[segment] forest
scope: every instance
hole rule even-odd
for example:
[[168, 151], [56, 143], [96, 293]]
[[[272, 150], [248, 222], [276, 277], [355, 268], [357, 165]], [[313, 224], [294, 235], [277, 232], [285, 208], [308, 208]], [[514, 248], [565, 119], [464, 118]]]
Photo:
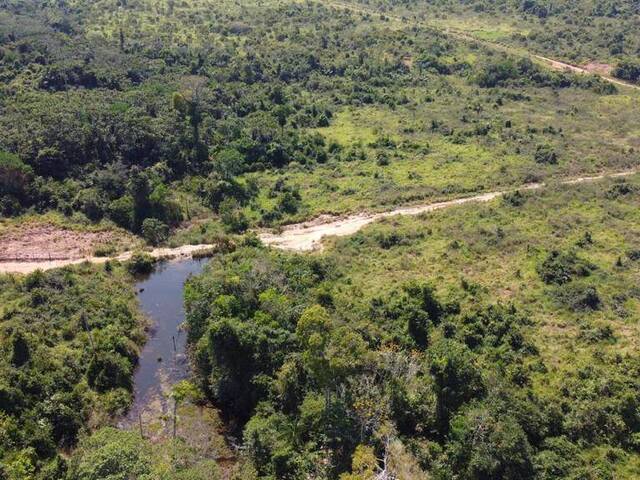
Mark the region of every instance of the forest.
[[[0, 480], [215, 480], [219, 479], [438, 480], [530, 479], [612, 480], [640, 478], [640, 291], [639, 181], [637, 173], [640, 145], [640, 7], [635, 1], [589, 0], [361, 0], [0, 0], [0, 273], [9, 242], [43, 225], [61, 238], [103, 235], [105, 242], [69, 258], [75, 265], [0, 275]], [[188, 278], [183, 291], [190, 377], [167, 390], [166, 399], [175, 409], [161, 421], [175, 429], [168, 437], [123, 423], [135, 400], [134, 373], [154, 326], [140, 309], [138, 283], [158, 268], [152, 249], [211, 243], [203, 273]], [[281, 251], [260, 241], [264, 231], [276, 236], [297, 222], [332, 220], [493, 193], [491, 201], [457, 205], [413, 216], [386, 217], [349, 236], [326, 238], [314, 252]], [[584, 73], [553, 67], [548, 59], [584, 69]]]
[[[637, 473], [635, 437], [639, 427], [638, 353], [631, 353], [638, 324], [628, 322], [638, 304], [637, 292], [626, 292], [622, 284], [638, 276], [637, 260], [624, 241], [624, 224], [637, 221], [637, 193], [626, 194], [629, 204], [609, 216], [620, 187], [637, 190], [637, 182], [610, 185], [605, 188], [509, 198], [499, 204], [481, 208], [479, 221], [469, 220], [471, 208], [373, 227], [351, 239], [337, 241], [322, 258], [268, 253], [250, 244], [210, 264], [206, 273], [188, 283], [185, 292], [190, 338], [202, 387], [235, 425], [244, 425], [242, 439], [260, 478], [375, 478], [381, 465], [397, 478], [632, 478]], [[616, 239], [607, 245], [605, 238], [590, 233], [602, 216]], [[560, 244], [555, 238], [559, 221], [570, 216], [582, 219], [564, 230]], [[492, 285], [482, 270], [498, 272], [497, 262], [506, 264]], [[540, 204], [558, 208], [550, 219], [540, 212]], [[538, 229], [538, 238], [527, 237], [527, 228]], [[403, 272], [390, 280], [384, 272]], [[453, 231], [463, 232], [448, 244]], [[475, 265], [459, 276], [465, 264]]]
[[[536, 147], [585, 151], [595, 147], [585, 139], [563, 142], [565, 118], [538, 127], [528, 118], [530, 106], [557, 101], [549, 91], [571, 90], [564, 102], [571, 104], [614, 92], [616, 87], [598, 79], [553, 72], [513, 55], [499, 55], [478, 45], [456, 42], [427, 26], [392, 26], [373, 17], [344, 10], [335, 15], [323, 4], [274, 4], [263, 10], [253, 4], [210, 7], [205, 1], [154, 7], [140, 0], [121, 5], [116, 2], [63, 2], [57, 7], [46, 2], [8, 2], [0, 17], [1, 69], [3, 79], [0, 200], [3, 215], [11, 217], [57, 211], [61, 222], [83, 223], [104, 221], [141, 235], [152, 244], [164, 242], [182, 221], [219, 214], [220, 222], [207, 222], [205, 236], [244, 231], [251, 225], [270, 226], [324, 212], [359, 192], [358, 177], [377, 176], [375, 197], [390, 196], [398, 203], [407, 187], [414, 190], [412, 178], [388, 179], [394, 168], [370, 170], [405, 152], [461, 157], [502, 150], [504, 180], [516, 184], [558, 169], [552, 165], [543, 169], [533, 160]], [[415, 191], [414, 199], [488, 187], [496, 178], [493, 161], [471, 180], [454, 170], [441, 172], [453, 182]], [[305, 202], [297, 184], [286, 180], [293, 175], [317, 180], [331, 171], [354, 170], [344, 162], [366, 165], [334, 196], [326, 185]], [[374, 132], [347, 147], [331, 135], [335, 118], [369, 108]], [[402, 130], [397, 137], [387, 125], [375, 125], [379, 115], [398, 119]], [[629, 117], [621, 118], [611, 128], [628, 130], [637, 113], [627, 108]], [[595, 119], [578, 118], [574, 129], [595, 129]], [[624, 149], [605, 161], [618, 164], [630, 161]], [[455, 112], [450, 111], [451, 99], [462, 95], [468, 100]], [[317, 206], [315, 197], [328, 195], [340, 198]], [[508, 86], [531, 91], [515, 95], [499, 88]], [[427, 173], [414, 168], [406, 173], [415, 180]], [[626, 77], [635, 75], [633, 64], [623, 64]], [[352, 29], [358, 20], [369, 30]], [[547, 108], [538, 108], [540, 117], [547, 115]], [[373, 198], [365, 207], [380, 206]], [[254, 19], [249, 26], [240, 19]]]

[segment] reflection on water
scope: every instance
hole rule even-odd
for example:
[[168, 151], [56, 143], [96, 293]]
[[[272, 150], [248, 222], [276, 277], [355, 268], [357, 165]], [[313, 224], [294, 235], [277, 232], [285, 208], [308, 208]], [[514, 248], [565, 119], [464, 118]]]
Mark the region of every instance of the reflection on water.
[[141, 353], [134, 377], [135, 400], [125, 423], [130, 424], [150, 415], [155, 416], [167, 412], [167, 398], [171, 385], [187, 377], [190, 370], [186, 353], [186, 334], [181, 327], [186, 318], [183, 306], [183, 284], [190, 275], [200, 273], [207, 261], [191, 259], [162, 263], [149, 276], [137, 283], [138, 295], [141, 308], [151, 321], [151, 329], [146, 343]]

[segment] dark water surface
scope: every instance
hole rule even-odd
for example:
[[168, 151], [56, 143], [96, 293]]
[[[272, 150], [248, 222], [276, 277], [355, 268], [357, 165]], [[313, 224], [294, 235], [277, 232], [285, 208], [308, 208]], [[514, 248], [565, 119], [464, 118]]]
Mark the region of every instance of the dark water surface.
[[146, 343], [141, 353], [138, 366], [134, 375], [134, 384], [135, 400], [128, 416], [130, 420], [137, 419], [155, 399], [162, 402], [169, 386], [189, 376], [189, 365], [186, 353], [186, 332], [182, 330], [182, 325], [185, 320], [185, 314], [183, 306], [183, 285], [190, 275], [200, 273], [207, 262], [207, 259], [199, 260], [189, 259], [185, 260], [165, 262], [157, 266], [154, 272], [136, 284], [141, 310], [151, 319], [151, 329]]

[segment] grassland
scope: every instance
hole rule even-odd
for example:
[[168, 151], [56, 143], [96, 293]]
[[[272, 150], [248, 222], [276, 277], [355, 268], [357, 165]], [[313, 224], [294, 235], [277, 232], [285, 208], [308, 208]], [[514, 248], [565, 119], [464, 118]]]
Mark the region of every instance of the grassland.
[[[640, 245], [640, 233], [627, 227], [638, 222], [640, 178], [635, 176], [628, 180], [608, 180], [590, 185], [566, 186], [522, 193], [523, 205], [515, 206], [511, 204], [510, 196], [484, 204], [465, 205], [412, 217], [394, 217], [382, 220], [351, 237], [327, 240], [327, 254], [335, 260], [351, 283], [368, 296], [383, 290], [391, 290], [412, 278], [428, 278], [441, 288], [461, 295], [465, 302], [473, 303], [492, 298], [531, 309], [551, 341], [542, 341], [539, 347], [569, 351], [555, 342], [573, 341], [581, 328], [600, 322], [611, 323], [619, 341], [612, 347], [617, 350], [634, 349], [640, 315], [640, 301], [634, 289], [640, 274], [640, 264], [630, 258]], [[573, 312], [554, 301], [554, 289], [543, 283], [536, 269], [551, 250], [565, 251], [574, 249], [598, 267], [584, 281], [598, 286], [603, 307], [593, 311]], [[631, 186], [634, 192], [620, 197], [611, 197], [619, 185]], [[385, 249], [385, 237], [392, 234], [397, 235], [397, 245]], [[344, 298], [356, 298], [347, 289]], [[617, 296], [622, 293], [627, 294], [625, 299]], [[461, 284], [470, 286], [465, 292]]]
[[[529, 97], [527, 101], [501, 100], [498, 107], [494, 93], [480, 92], [460, 81], [450, 80], [451, 93], [443, 93], [431, 88], [412, 88], [405, 93], [412, 101], [410, 106], [386, 107], [348, 107], [338, 111], [329, 127], [317, 129], [336, 150], [341, 161], [330, 161], [311, 170], [303, 167], [251, 176], [263, 187], [256, 210], [269, 207], [268, 189], [278, 180], [300, 187], [304, 205], [296, 219], [327, 213], [342, 213], [363, 210], [387, 209], [393, 205], [516, 186], [532, 181], [551, 180], [600, 172], [622, 170], [635, 166], [640, 142], [636, 125], [640, 123], [640, 96], [628, 91], [607, 97], [572, 89], [555, 92], [546, 89], [522, 92]], [[551, 141], [559, 155], [558, 165], [542, 165], [535, 162], [533, 156], [535, 145]], [[487, 135], [473, 135], [474, 128], [489, 126]], [[391, 140], [391, 146], [379, 148], [376, 142], [380, 139]], [[388, 159], [388, 165], [381, 165], [378, 159], [381, 154]], [[455, 133], [443, 135], [440, 130], [448, 128]], [[465, 102], [455, 101], [458, 96], [469, 100]]]
[[[359, 311], [370, 301], [412, 280], [429, 281], [442, 295], [461, 302], [463, 310], [487, 303], [513, 304], [533, 321], [526, 331], [541, 353], [540, 361], [547, 367], [532, 375], [534, 391], [544, 398], [555, 399], [576, 378], [590, 378], [585, 372], [611, 370], [622, 357], [638, 358], [640, 354], [637, 338], [640, 334], [640, 293], [637, 287], [640, 276], [640, 264], [635, 253], [640, 247], [640, 234], [630, 226], [639, 223], [640, 179], [636, 176], [627, 181], [607, 181], [597, 184], [558, 188], [526, 193], [515, 202], [509, 197], [480, 205], [468, 205], [414, 217], [396, 217], [373, 224], [352, 237], [331, 240], [324, 254], [330, 263], [337, 266], [343, 277], [332, 293], [337, 311]], [[572, 251], [595, 267], [591, 274], [564, 285], [549, 285], [540, 280], [540, 266], [553, 250], [563, 252]], [[567, 297], [589, 285], [596, 289], [600, 302], [596, 308], [576, 308]], [[617, 467], [616, 478], [634, 478], [640, 474], [640, 461], [636, 455], [624, 455]], [[583, 450], [583, 459], [602, 457], [608, 450], [596, 447]]]

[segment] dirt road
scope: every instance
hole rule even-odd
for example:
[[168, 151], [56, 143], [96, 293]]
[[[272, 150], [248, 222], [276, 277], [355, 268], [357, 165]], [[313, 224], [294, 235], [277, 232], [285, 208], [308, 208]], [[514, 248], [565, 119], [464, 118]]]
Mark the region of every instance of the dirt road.
[[464, 41], [469, 42], [479, 43], [504, 52], [516, 55], [528, 57], [543, 63], [554, 70], [565, 71], [569, 71], [578, 74], [586, 74], [599, 76], [604, 80], [619, 86], [640, 90], [640, 86], [617, 79], [596, 70], [591, 70], [552, 59], [540, 55], [529, 53], [525, 53], [512, 47], [498, 43], [478, 38], [468, 32], [449, 26], [443, 26], [435, 22], [412, 20], [396, 15], [374, 11], [370, 9], [348, 4], [332, 1], [325, 1], [326, 4], [337, 9], [348, 10], [356, 13], [374, 15], [383, 15], [387, 18], [405, 24], [419, 25], [443, 32], [445, 34]]
[[[323, 238], [330, 236], [347, 236], [355, 233], [367, 225], [382, 218], [400, 215], [415, 215], [474, 202], [486, 202], [502, 196], [507, 193], [517, 190], [538, 190], [546, 187], [544, 183], [525, 184], [517, 189], [501, 190], [445, 201], [412, 206], [407, 206], [380, 213], [361, 213], [342, 217], [322, 216], [314, 220], [288, 226], [279, 232], [259, 232], [259, 236], [264, 244], [278, 249], [302, 252], [321, 249]], [[18, 273], [27, 274], [36, 270], [47, 270], [85, 262], [103, 263], [110, 259], [114, 260], [125, 261], [132, 257], [133, 252], [126, 252], [114, 257], [99, 257], [91, 256], [60, 260], [22, 261], [0, 262], [0, 273]], [[189, 257], [196, 252], [212, 249], [215, 245], [201, 244], [199, 245], [185, 245], [174, 248], [157, 248], [147, 253], [156, 259]], [[560, 185], [574, 185], [609, 178], [623, 177], [636, 174], [638, 169], [619, 172], [561, 180]], [[46, 251], [42, 254], [46, 259]]]
[[[362, 213], [339, 218], [324, 216], [312, 221], [288, 226], [278, 233], [261, 233], [260, 237], [264, 244], [280, 249], [296, 251], [307, 251], [322, 248], [322, 238], [329, 236], [345, 236], [353, 234], [365, 226], [381, 218], [399, 215], [414, 215], [473, 202], [487, 202], [516, 189], [497, 191], [446, 201], [421, 205], [397, 208], [391, 211], [376, 214]], [[570, 185], [595, 181], [605, 178], [612, 178], [628, 176], [637, 173], [636, 169], [608, 174], [570, 179], [560, 182], [564, 185]], [[546, 184], [540, 183], [522, 185], [518, 190], [537, 190], [543, 188]]]
[[588, 70], [585, 68], [579, 67], [538, 55], [532, 55], [532, 57], [544, 62], [552, 68], [556, 70], [564, 71], [568, 71], [579, 74], [597, 75], [604, 80], [617, 85], [640, 90], [640, 86], [625, 82], [597, 72]]
[[[48, 270], [87, 262], [99, 264], [104, 263], [108, 260], [126, 261], [132, 257], [133, 252], [129, 251], [113, 257], [103, 257], [89, 256], [78, 258], [72, 258], [55, 260], [15, 261], [0, 262], [0, 273], [16, 273], [27, 274], [37, 270]], [[146, 253], [157, 259], [170, 258], [191, 257], [193, 253], [209, 250], [215, 247], [215, 245], [203, 244], [198, 245], [185, 245], [174, 248], [157, 248]], [[43, 252], [43, 256], [46, 257], [46, 252]]]

